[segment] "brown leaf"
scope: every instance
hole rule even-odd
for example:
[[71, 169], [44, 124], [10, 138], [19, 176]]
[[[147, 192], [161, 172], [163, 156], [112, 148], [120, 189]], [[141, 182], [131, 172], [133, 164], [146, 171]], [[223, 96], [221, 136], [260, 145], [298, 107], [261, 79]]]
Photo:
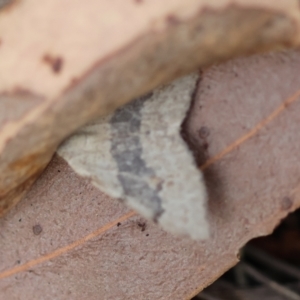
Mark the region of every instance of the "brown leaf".
[[[7, 299], [53, 298], [58, 299], [168, 299], [188, 299], [210, 283], [238, 261], [237, 252], [249, 239], [270, 233], [279, 221], [300, 205], [300, 174], [299, 170], [300, 142], [299, 120], [300, 116], [300, 78], [299, 74], [300, 52], [291, 51], [287, 53], [265, 55], [235, 60], [212, 68], [204, 72], [190, 118], [186, 125], [194, 145], [198, 151], [210, 193], [209, 206], [209, 219], [211, 230], [211, 238], [204, 242], [194, 242], [188, 239], [174, 237], [130, 211], [117, 201], [107, 197], [85, 180], [75, 175], [61, 158], [55, 157], [25, 199], [0, 221], [1, 230], [0, 251], [0, 283], [1, 297]], [[33, 229], [38, 223], [42, 229], [39, 235], [34, 234]]]
[[250, 53], [293, 46], [299, 43], [300, 14], [298, 0], [279, 0], [271, 2], [267, 0], [216, 0], [186, 1], [176, 0], [126, 1], [122, 0], [112, 1], [99, 0], [81, 1], [60, 0], [24, 1], [12, 0], [10, 4], [4, 6], [0, 12], [0, 205], [0, 214], [16, 203], [49, 161], [58, 144], [73, 131], [95, 117], [106, 113], [161, 84], [201, 66], [205, 66], [244, 53]]

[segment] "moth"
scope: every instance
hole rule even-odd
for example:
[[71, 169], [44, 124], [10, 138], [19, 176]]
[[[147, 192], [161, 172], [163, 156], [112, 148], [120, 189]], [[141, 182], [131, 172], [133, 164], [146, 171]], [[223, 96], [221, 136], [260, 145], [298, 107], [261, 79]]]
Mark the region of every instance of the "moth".
[[156, 222], [165, 230], [174, 234], [187, 235], [194, 239], [204, 239], [208, 237], [209, 231], [206, 216], [206, 210], [207, 194], [202, 174], [196, 164], [192, 154], [180, 133], [182, 123], [191, 104], [191, 96], [195, 88], [198, 78], [196, 73], [177, 80], [166, 86], [158, 88], [151, 93], [128, 104], [109, 115], [98, 119], [82, 128], [62, 144], [57, 153], [63, 157], [78, 174], [91, 179], [94, 185], [112, 197], [120, 199], [143, 216]]

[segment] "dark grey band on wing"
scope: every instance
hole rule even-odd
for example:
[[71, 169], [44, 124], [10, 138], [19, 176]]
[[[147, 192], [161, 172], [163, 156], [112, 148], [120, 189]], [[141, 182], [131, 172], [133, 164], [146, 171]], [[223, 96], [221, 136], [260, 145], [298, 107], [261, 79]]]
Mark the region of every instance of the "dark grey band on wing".
[[144, 206], [148, 208], [154, 213], [154, 222], [159, 218], [164, 211], [162, 207], [162, 200], [159, 196], [159, 187], [156, 189], [152, 188], [147, 182], [150, 178], [155, 177], [155, 173], [153, 169], [147, 166], [147, 163], [142, 159], [143, 148], [139, 136], [142, 116], [141, 111], [145, 101], [153, 95], [151, 93], [128, 104], [115, 112], [110, 121], [112, 134], [111, 141], [111, 154], [117, 165], [118, 171], [118, 179], [124, 191], [125, 196], [134, 198]]

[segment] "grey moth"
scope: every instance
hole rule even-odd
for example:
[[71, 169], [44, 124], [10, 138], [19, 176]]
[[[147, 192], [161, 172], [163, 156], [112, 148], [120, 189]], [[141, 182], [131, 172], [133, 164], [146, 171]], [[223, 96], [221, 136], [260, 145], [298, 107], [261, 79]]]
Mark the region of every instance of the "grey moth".
[[95, 186], [112, 197], [124, 200], [127, 205], [134, 209], [143, 216], [160, 224], [163, 229], [174, 234], [187, 235], [194, 239], [203, 239], [208, 237], [209, 232], [206, 217], [206, 202], [207, 198], [205, 186], [201, 172], [196, 165], [192, 154], [182, 137], [180, 133], [181, 125], [191, 104], [191, 96], [196, 86], [198, 75], [193, 74], [177, 80], [166, 86], [156, 89], [151, 93], [124, 106], [108, 116], [99, 118], [82, 128], [62, 144], [57, 153], [63, 157], [78, 174], [90, 178]]

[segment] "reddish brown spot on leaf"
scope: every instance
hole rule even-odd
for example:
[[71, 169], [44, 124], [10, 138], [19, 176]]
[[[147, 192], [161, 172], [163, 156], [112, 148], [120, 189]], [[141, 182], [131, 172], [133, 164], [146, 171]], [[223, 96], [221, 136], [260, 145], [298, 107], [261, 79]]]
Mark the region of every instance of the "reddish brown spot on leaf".
[[173, 25], [178, 25], [180, 22], [178, 18], [174, 15], [171, 14], [167, 16], [166, 20], [168, 24]]
[[79, 79], [75, 77], [71, 79], [70, 83], [71, 85], [75, 85], [79, 80]]
[[63, 65], [63, 59], [60, 57], [55, 57], [51, 55], [47, 54], [45, 54], [43, 58], [43, 62], [44, 62], [49, 65], [54, 73], [60, 73], [62, 69]]
[[146, 230], [146, 223], [144, 222], [138, 222], [138, 226], [140, 227], [142, 232]]
[[20, 3], [20, 0], [4, 0], [0, 1], [0, 12], [3, 13], [7, 13], [9, 12], [16, 7], [16, 3], [17, 5], [19, 1]]
[[42, 226], [38, 224], [36, 226], [35, 224], [32, 228], [33, 233], [36, 235], [42, 234], [41, 233], [43, 230]]
[[282, 210], [288, 210], [293, 206], [293, 202], [291, 198], [289, 197], [284, 197], [281, 202], [281, 206]]
[[206, 126], [202, 126], [199, 130], [198, 133], [200, 138], [204, 139], [208, 137], [210, 133], [208, 128]]
[[41, 226], [38, 224], [36, 225], [34, 225], [32, 229], [33, 229], [33, 233], [36, 235], [39, 235], [42, 231], [43, 230]]

